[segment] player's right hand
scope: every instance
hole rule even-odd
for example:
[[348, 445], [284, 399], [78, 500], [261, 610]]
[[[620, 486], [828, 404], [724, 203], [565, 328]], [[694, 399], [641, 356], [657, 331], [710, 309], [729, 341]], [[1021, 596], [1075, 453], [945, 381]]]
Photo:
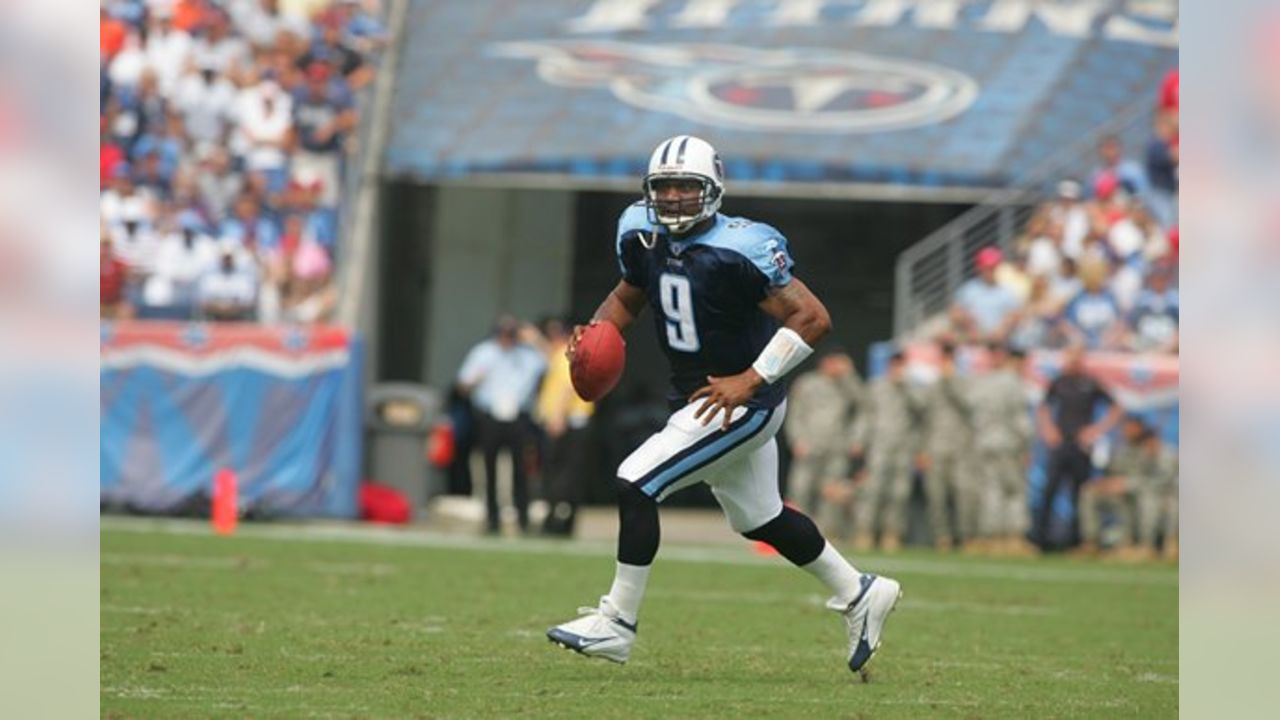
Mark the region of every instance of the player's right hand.
[[576, 350], [578, 344], [587, 326], [581, 325], [574, 325], [565, 353], [567, 359], [572, 363]]

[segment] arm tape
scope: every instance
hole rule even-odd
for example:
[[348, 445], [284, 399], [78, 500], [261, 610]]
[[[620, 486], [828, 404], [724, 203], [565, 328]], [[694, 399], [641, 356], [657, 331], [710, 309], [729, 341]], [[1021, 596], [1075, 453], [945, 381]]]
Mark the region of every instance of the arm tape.
[[812, 354], [813, 350], [797, 332], [783, 326], [775, 334], [751, 366], [767, 383], [772, 384], [794, 369]]

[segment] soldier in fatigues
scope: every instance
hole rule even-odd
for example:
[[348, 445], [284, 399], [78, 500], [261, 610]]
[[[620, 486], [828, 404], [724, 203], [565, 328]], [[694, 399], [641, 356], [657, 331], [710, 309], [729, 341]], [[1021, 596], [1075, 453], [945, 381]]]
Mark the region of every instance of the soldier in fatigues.
[[836, 527], [840, 508], [823, 500], [827, 485], [844, 485], [847, 480], [849, 461], [849, 439], [853, 410], [862, 400], [864, 389], [851, 358], [842, 348], [830, 348], [821, 356], [816, 369], [802, 375], [793, 383], [788, 401], [788, 414], [784, 430], [792, 455], [792, 461], [788, 479], [788, 498], [800, 511], [817, 519], [820, 526], [830, 534], [843, 535], [844, 528]]
[[855, 424], [853, 452], [857, 455], [865, 454], [867, 461], [867, 476], [859, 485], [855, 499], [855, 545], [860, 548], [870, 547], [875, 530], [880, 530], [882, 550], [893, 551], [900, 547], [906, 528], [906, 511], [910, 492], [913, 461], [920, 448], [920, 433], [924, 409], [923, 402], [905, 380], [905, 359], [899, 351], [892, 356], [887, 373], [869, 384], [864, 405], [859, 411]]
[[[975, 536], [977, 529], [978, 499], [975, 491], [970, 460], [972, 441], [972, 428], [967, 396], [971, 379], [956, 375], [955, 348], [948, 343], [941, 346], [940, 379], [930, 388], [927, 398], [927, 413], [925, 437], [925, 486], [929, 520], [935, 547], [941, 550], [951, 549], [953, 541], [965, 543]], [[949, 506], [954, 508], [954, 525], [948, 510]]]
[[992, 369], [975, 380], [971, 396], [972, 420], [974, 431], [974, 472], [982, 502], [979, 518], [980, 548], [1003, 554], [1032, 554], [1033, 550], [1025, 538], [1030, 519], [1027, 503], [1027, 467], [1033, 431], [1028, 402], [1021, 373], [1021, 352], [1012, 355], [1002, 345], [990, 345], [989, 350], [992, 361]]
[[[1164, 446], [1153, 430], [1140, 417], [1129, 415], [1124, 421], [1119, 442], [1112, 453], [1105, 476], [1091, 481], [1082, 489], [1079, 514], [1083, 542], [1078, 551], [1085, 554], [1096, 554], [1101, 544], [1101, 517], [1104, 512], [1117, 515], [1134, 523], [1126, 523], [1122, 541], [1114, 549], [1117, 554], [1142, 559], [1154, 557], [1158, 532], [1163, 531], [1166, 555], [1176, 555], [1177, 541], [1177, 478], [1178, 472], [1176, 452]], [[1136, 529], [1136, 545], [1130, 546], [1134, 529]]]

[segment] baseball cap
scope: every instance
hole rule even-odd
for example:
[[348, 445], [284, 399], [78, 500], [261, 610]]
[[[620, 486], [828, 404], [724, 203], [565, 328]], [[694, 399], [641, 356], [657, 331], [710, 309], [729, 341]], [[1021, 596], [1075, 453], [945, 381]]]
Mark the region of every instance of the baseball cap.
[[997, 248], [988, 246], [979, 251], [975, 257], [975, 264], [977, 268], [982, 269], [994, 268], [1002, 262], [1003, 258], [1001, 251]]
[[327, 63], [320, 61], [314, 61], [307, 66], [306, 71], [306, 75], [309, 80], [318, 81], [327, 80], [330, 76], [330, 69]]

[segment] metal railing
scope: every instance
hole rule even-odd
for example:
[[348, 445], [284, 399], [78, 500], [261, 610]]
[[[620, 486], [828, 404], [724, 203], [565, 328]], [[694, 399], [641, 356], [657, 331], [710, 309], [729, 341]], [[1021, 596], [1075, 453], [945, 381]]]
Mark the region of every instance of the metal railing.
[[1082, 180], [1095, 155], [1096, 144], [1107, 135], [1146, 137], [1154, 109], [1154, 99], [1142, 96], [1108, 121], [1081, 136], [1077, 141], [1051, 154], [1019, 176], [1006, 187], [996, 191], [975, 206], [906, 249], [897, 258], [895, 269], [894, 337], [902, 340], [948, 309], [959, 286], [972, 275], [973, 256], [984, 247], [995, 246], [1007, 251], [1040, 202], [1049, 197], [1049, 188], [1063, 178], [1074, 177]]

